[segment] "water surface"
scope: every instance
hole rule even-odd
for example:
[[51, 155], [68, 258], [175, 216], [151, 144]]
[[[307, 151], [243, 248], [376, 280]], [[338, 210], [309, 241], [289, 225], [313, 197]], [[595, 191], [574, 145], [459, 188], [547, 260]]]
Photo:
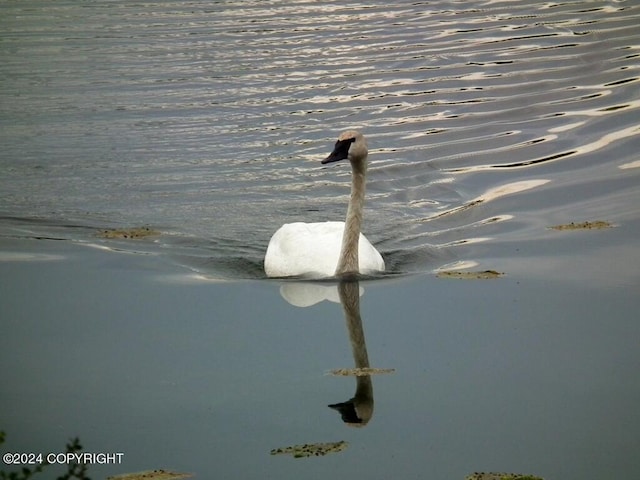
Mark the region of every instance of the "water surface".
[[[475, 470], [513, 470], [554, 478], [631, 477], [638, 472], [637, 366], [640, 206], [639, 112], [640, 4], [635, 1], [590, 2], [280, 2], [54, 2], [0, 3], [0, 312], [5, 329], [1, 352], [7, 394], [1, 397], [0, 419], [11, 450], [59, 450], [70, 435], [80, 435], [88, 450], [125, 451], [126, 465], [93, 470], [112, 474], [152, 468], [176, 468], [203, 476], [307, 478], [338, 476], [461, 478]], [[365, 428], [346, 428], [336, 412], [326, 407], [354, 396], [356, 380], [324, 376], [327, 369], [353, 367], [351, 344], [340, 304], [325, 301], [304, 309], [289, 305], [279, 282], [265, 281], [261, 263], [270, 236], [283, 222], [336, 220], [344, 217], [349, 187], [348, 165], [320, 166], [341, 131], [353, 127], [366, 133], [370, 149], [365, 232], [385, 257], [390, 278], [361, 284], [363, 329], [372, 367], [397, 369], [394, 374], [373, 378], [374, 415]], [[295, 444], [348, 440], [348, 450], [316, 459], [294, 459], [268, 455], [271, 449]], [[435, 270], [464, 267], [505, 273], [501, 279], [474, 283], [435, 277]], [[100, 231], [145, 226], [160, 234], [139, 240], [103, 238]], [[547, 227], [591, 220], [609, 221], [613, 229], [560, 232]]]
[[[302, 2], [208, 3], [158, 2], [137, 6], [122, 2], [78, 6], [75, 2], [4, 2], [2, 20], [1, 112], [2, 215], [19, 220], [45, 222], [44, 230], [54, 227], [88, 227], [55, 232], [65, 238], [84, 240], [94, 228], [149, 225], [167, 232], [168, 254], [183, 246], [197, 266], [203, 256], [225, 263], [235, 255], [239, 263], [221, 268], [208, 261], [211, 273], [252, 278], [261, 274], [240, 259], [250, 259], [257, 267], [271, 233], [284, 222], [338, 219], [344, 215], [349, 175], [347, 165], [327, 169], [318, 165], [342, 129], [359, 128], [368, 136], [371, 149], [366, 231], [396, 272], [429, 271], [451, 256], [477, 256], [449, 246], [494, 242], [545, 236], [544, 225], [598, 217], [628, 225], [637, 220], [638, 180], [638, 19], [640, 8], [635, 2], [579, 2], [524, 4], [509, 2], [438, 2], [391, 5], [376, 2], [345, 4]], [[497, 195], [468, 209], [461, 208], [488, 193], [524, 181], [535, 187], [509, 196]]]

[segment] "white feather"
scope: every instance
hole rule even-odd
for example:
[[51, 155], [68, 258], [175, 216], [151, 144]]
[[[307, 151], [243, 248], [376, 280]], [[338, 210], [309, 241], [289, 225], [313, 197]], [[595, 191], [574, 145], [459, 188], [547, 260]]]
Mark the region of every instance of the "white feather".
[[[331, 277], [335, 274], [341, 250], [345, 222], [333, 221], [317, 223], [305, 223], [301, 222], [286, 224], [276, 231], [270, 241], [266, 253], [264, 265], [267, 276], [272, 277], [305, 276], [313, 278]], [[359, 243], [359, 270], [361, 274], [372, 274], [384, 271], [385, 267], [383, 258], [364, 235], [360, 232]]]

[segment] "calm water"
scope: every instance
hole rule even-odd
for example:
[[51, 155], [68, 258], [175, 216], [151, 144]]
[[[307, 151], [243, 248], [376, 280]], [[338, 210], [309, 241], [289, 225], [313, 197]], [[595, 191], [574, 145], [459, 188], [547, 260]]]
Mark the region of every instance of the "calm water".
[[[7, 328], [0, 345], [8, 393], [0, 396], [0, 428], [8, 431], [7, 449], [53, 451], [77, 433], [90, 451], [125, 451], [126, 465], [94, 471], [112, 474], [152, 468], [173, 468], [219, 478], [314, 478], [354, 476], [459, 479], [476, 470], [514, 470], [556, 478], [632, 477], [640, 473], [637, 404], [640, 399], [637, 310], [640, 281], [640, 2], [329, 2], [276, 0], [212, 2], [1, 2], [0, 15], [0, 313]], [[327, 406], [352, 397], [356, 380], [323, 376], [328, 369], [354, 366], [341, 306], [327, 301], [302, 310], [285, 302], [312, 303], [309, 296], [338, 294], [264, 281], [261, 261], [271, 233], [283, 222], [341, 220], [348, 199], [348, 165], [319, 166], [340, 132], [350, 127], [368, 135], [370, 162], [365, 232], [384, 256], [391, 274], [413, 274], [363, 285], [362, 312], [371, 366], [397, 369], [395, 374], [375, 377], [375, 415], [364, 429], [347, 429]], [[316, 459], [294, 459], [268, 455], [272, 447], [347, 439], [348, 451]], [[457, 282], [432, 276], [435, 269], [462, 266], [506, 272], [505, 278], [484, 282]], [[141, 226], [161, 231], [161, 236], [134, 242], [99, 238], [98, 230]], [[549, 225], [604, 219], [616, 227], [602, 231], [556, 232]]]

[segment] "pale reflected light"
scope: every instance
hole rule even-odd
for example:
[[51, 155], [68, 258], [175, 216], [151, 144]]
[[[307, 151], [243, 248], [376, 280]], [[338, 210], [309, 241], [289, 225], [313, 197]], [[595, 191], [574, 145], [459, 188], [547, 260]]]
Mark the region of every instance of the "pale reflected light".
[[579, 127], [585, 124], [587, 122], [585, 121], [579, 121], [581, 122], [577, 122], [566, 125], [556, 127], [548, 129], [547, 131], [551, 133], [558, 133], [568, 131]]
[[500, 186], [489, 190], [484, 194], [478, 197], [471, 202], [478, 202], [495, 200], [500, 197], [528, 190], [548, 183], [551, 180], [543, 179], [534, 179], [523, 181], [515, 182]]
[[627, 169], [640, 168], [640, 160], [638, 160], [624, 164], [618, 166], [619, 169]]
[[436, 268], [436, 272], [448, 271], [469, 269], [477, 267], [479, 264], [478, 262], [469, 260], [463, 261], [457, 261], [452, 263], [446, 264], [437, 269]]
[[193, 272], [178, 274], [157, 275], [156, 280], [166, 283], [175, 284], [188, 285], [208, 283], [231, 283], [231, 280], [209, 276], [195, 271]]
[[[568, 111], [564, 113], [568, 116], [580, 116], [595, 117], [609, 115], [615, 112], [619, 112], [621, 110], [627, 110], [640, 108], [640, 100], [626, 102], [622, 105], [616, 105], [605, 107]], [[605, 95], [611, 92], [610, 90], [606, 92], [599, 92]]]
[[472, 238], [466, 238], [440, 244], [439, 246], [440, 248], [449, 247], [454, 247], [463, 245], [476, 244], [486, 242], [492, 240], [492, 237], [476, 237]]
[[66, 257], [62, 255], [49, 254], [33, 253], [15, 252], [5, 251], [0, 253], [0, 262], [30, 262], [51, 261], [55, 261], [64, 260]]
[[[522, 181], [514, 182], [490, 189], [487, 192], [464, 204], [431, 217], [420, 219], [417, 221], [425, 222], [464, 211], [485, 202], [494, 200], [498, 198], [538, 187], [551, 181], [547, 179], [533, 179]], [[492, 217], [491, 221], [503, 221], [511, 218], [510, 216], [504, 215]], [[481, 223], [490, 223], [485, 221]]]
[[576, 148], [575, 153], [587, 153], [595, 151], [607, 146], [615, 141], [640, 134], [640, 125], [636, 125], [624, 129], [607, 134], [595, 141], [585, 145]]
[[[589, 153], [599, 150], [619, 140], [640, 134], [640, 125], [636, 125], [606, 134], [597, 140], [581, 146], [578, 146], [571, 150], [555, 154], [544, 158], [531, 160], [512, 164], [488, 164], [450, 169], [446, 171], [457, 173], [465, 173], [490, 169], [499, 168], [517, 168], [528, 167], [534, 164], [552, 161], [575, 156], [580, 154]], [[545, 142], [557, 138], [557, 135], [551, 135], [544, 138]], [[514, 147], [506, 147], [502, 149], [495, 149], [494, 151], [506, 150]], [[593, 110], [593, 112], [599, 112], [603, 110]], [[638, 103], [640, 107], [640, 100]]]

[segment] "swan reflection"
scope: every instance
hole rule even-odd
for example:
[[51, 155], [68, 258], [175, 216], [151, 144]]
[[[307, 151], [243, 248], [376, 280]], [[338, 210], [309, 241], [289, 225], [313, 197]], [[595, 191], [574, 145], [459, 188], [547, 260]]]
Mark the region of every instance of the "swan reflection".
[[[370, 367], [360, 312], [360, 292], [359, 281], [342, 281], [337, 288], [344, 313], [356, 369], [366, 369]], [[371, 375], [356, 375], [356, 388], [355, 395], [347, 401], [329, 405], [329, 407], [339, 412], [343, 421], [350, 426], [365, 426], [370, 420], [373, 414], [374, 405], [373, 390]]]
[[[281, 288], [281, 295], [293, 305], [304, 307], [312, 305], [322, 300], [339, 301], [343, 309], [354, 361], [354, 368], [343, 368], [330, 372], [337, 376], [355, 376], [356, 383], [354, 396], [345, 401], [327, 405], [339, 413], [343, 422], [349, 426], [360, 427], [366, 426], [373, 416], [374, 406], [373, 386], [371, 376], [380, 373], [392, 373], [394, 369], [379, 369], [370, 367], [360, 309], [360, 296], [364, 293], [364, 289], [360, 287], [358, 280], [348, 280], [344, 279], [337, 284], [330, 285], [307, 282], [303, 283], [285, 283]], [[270, 455], [291, 455], [295, 458], [315, 456], [323, 456], [329, 453], [336, 453], [348, 448], [348, 443], [342, 440], [338, 442], [314, 442], [272, 449]]]
[[[335, 303], [342, 303], [338, 289], [335, 284], [323, 284], [307, 282], [293, 282], [289, 283], [284, 283], [280, 288], [280, 294], [289, 304], [299, 307], [309, 307], [326, 300]], [[358, 293], [360, 297], [364, 294], [364, 288], [358, 287]]]
[[370, 367], [360, 309], [360, 297], [364, 294], [365, 290], [360, 284], [358, 280], [342, 280], [337, 284], [306, 282], [288, 282], [281, 285], [280, 292], [283, 298], [292, 305], [299, 307], [308, 307], [325, 300], [341, 304], [345, 319], [354, 361], [354, 368], [342, 368], [334, 370], [328, 373], [337, 376], [354, 376], [356, 381], [356, 388], [354, 396], [346, 401], [332, 404], [328, 406], [339, 412], [343, 421], [350, 426], [365, 426], [372, 417], [374, 402], [371, 375], [378, 374], [392, 373], [394, 369], [383, 369]]

